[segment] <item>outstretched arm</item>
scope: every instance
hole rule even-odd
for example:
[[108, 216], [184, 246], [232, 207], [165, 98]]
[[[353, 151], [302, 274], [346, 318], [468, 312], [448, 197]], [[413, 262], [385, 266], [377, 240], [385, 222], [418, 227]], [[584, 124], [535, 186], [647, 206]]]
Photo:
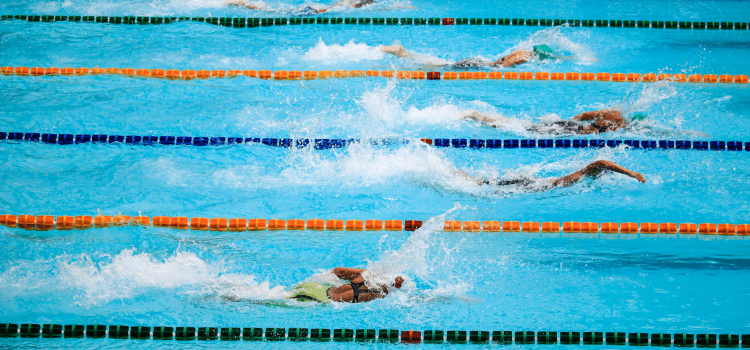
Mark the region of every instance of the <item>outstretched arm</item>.
[[338, 278], [351, 281], [356, 278], [361, 276], [361, 273], [365, 271], [365, 269], [349, 268], [339, 267], [335, 267], [332, 271]]
[[594, 111], [582, 112], [571, 119], [581, 121], [586, 121], [602, 119], [612, 122], [618, 122], [625, 121], [623, 117], [621, 116], [621, 112], [617, 110], [608, 108], [606, 109], [598, 110]]
[[387, 46], [380, 46], [379, 49], [384, 52], [392, 54], [398, 57], [405, 58], [410, 57], [413, 55], [409, 53], [400, 45], [394, 44], [395, 45]]
[[569, 186], [577, 182], [586, 177], [592, 177], [596, 176], [605, 170], [607, 170], [623, 174], [634, 178], [643, 183], [647, 182], [646, 181], [645, 177], [639, 173], [630, 170], [615, 163], [603, 160], [599, 160], [592, 163], [580, 170], [572, 174], [560, 178], [553, 181], [553, 185], [558, 186]]

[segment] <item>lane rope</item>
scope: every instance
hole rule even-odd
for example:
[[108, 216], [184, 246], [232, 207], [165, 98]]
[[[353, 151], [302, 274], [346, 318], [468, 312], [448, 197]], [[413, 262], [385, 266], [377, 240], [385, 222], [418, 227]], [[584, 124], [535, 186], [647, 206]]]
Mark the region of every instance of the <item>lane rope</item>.
[[332, 70], [312, 71], [230, 70], [160, 69], [110, 68], [38, 67], [20, 67], [2, 66], [0, 70], [0, 74], [8, 76], [68, 76], [113, 75], [140, 78], [165, 78], [171, 80], [183, 80], [245, 77], [279, 81], [322, 80], [334, 78], [378, 77], [408, 80], [498, 80], [549, 81], [586, 81], [609, 82], [628, 82], [632, 83], [666, 81], [681, 83], [697, 83], [748, 84], [748, 75], [716, 74], [691, 74], [615, 73], [601, 72], [597, 73], [561, 72], [469, 71], [456, 72], [420, 71]]
[[[60, 134], [44, 133], [0, 132], [0, 141], [21, 141], [63, 145], [76, 145], [92, 143], [101, 144], [150, 145], [215, 146], [250, 144], [260, 144], [272, 147], [291, 148], [303, 148], [310, 147], [320, 150], [342, 148], [359, 143], [368, 143], [372, 145], [380, 145], [407, 144], [413, 141], [409, 139], [309, 139], [237, 137], [211, 137], [165, 136], [110, 135], [100, 134]], [[703, 150], [726, 151], [750, 151], [750, 142], [734, 141], [653, 140], [585, 139], [444, 139], [438, 138], [434, 139], [422, 138], [421, 143], [437, 147], [480, 149], [555, 148], [616, 148], [624, 145], [627, 149], [660, 150]]]
[[407, 17], [403, 18], [359, 17], [293, 17], [289, 18], [279, 17], [254, 18], [234, 17], [196, 17], [174, 16], [160, 17], [138, 16], [100, 16], [26, 15], [1, 15], [0, 20], [15, 20], [33, 22], [64, 22], [156, 25], [190, 21], [191, 22], [207, 23], [226, 27], [245, 28], [309, 24], [347, 24], [370, 25], [500, 25], [527, 26], [556, 26], [567, 25], [573, 27], [645, 28], [666, 29], [717, 30], [748, 30], [748, 22], [680, 21], [620, 20], [542, 19], [496, 18], [419, 18]]
[[184, 340], [258, 341], [273, 341], [364, 342], [409, 343], [488, 344], [486, 343], [527, 345], [536, 344], [662, 346], [689, 347], [739, 347], [750, 342], [750, 334], [682, 333], [643, 333], [580, 331], [573, 332], [539, 331], [480, 331], [448, 330], [400, 331], [396, 329], [348, 329], [292, 328], [287, 328], [221, 327], [184, 327], [109, 325], [92, 324], [86, 325], [35, 324], [31, 323], [19, 324], [6, 323], [0, 325], [0, 337], [5, 338], [99, 338], [122, 339]]
[[[0, 225], [33, 231], [70, 230], [132, 226], [149, 226], [185, 230], [228, 232], [298, 230], [331, 231], [414, 231], [422, 227], [423, 222], [418, 220], [373, 220], [275, 219], [219, 218], [154, 216], [99, 215], [95, 216], [83, 215], [76, 216], [24, 215], [2, 214], [0, 218]], [[750, 224], [678, 223], [596, 222], [562, 222], [478, 221], [460, 221], [450, 220], [443, 222], [443, 231], [449, 232], [548, 233], [556, 234], [567, 233], [665, 235], [738, 236], [750, 236]]]

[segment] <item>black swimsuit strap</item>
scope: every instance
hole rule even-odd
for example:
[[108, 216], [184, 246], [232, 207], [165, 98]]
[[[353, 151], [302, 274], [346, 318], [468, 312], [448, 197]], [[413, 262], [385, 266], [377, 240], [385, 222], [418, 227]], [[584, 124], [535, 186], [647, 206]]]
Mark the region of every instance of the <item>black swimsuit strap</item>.
[[382, 293], [379, 291], [375, 291], [367, 289], [359, 289], [366, 284], [364, 282], [358, 283], [351, 282], [348, 284], [352, 287], [354, 294], [353, 302], [356, 303], [358, 302], [359, 294], [362, 293]]

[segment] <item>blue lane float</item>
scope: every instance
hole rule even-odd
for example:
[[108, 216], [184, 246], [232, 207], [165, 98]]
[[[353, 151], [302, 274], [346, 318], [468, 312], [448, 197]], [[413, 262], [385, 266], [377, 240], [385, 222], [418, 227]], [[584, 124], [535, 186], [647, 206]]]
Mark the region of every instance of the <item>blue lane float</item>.
[[[293, 148], [305, 148], [311, 146], [316, 149], [328, 149], [343, 148], [356, 143], [368, 143], [374, 145], [406, 144], [414, 141], [407, 139], [394, 139], [390, 138], [378, 139], [309, 139], [238, 137], [201, 137], [179, 136], [146, 136], [90, 134], [60, 134], [44, 133], [0, 132], [0, 141], [22, 141], [64, 145], [95, 143], [139, 145], [217, 146], [247, 144], [260, 144], [272, 147]], [[614, 139], [610, 140], [594, 139], [469, 139], [459, 138], [455, 139], [439, 138], [432, 139], [424, 138], [420, 142], [437, 147], [449, 148], [494, 149], [540, 148], [615, 148], [624, 145], [631, 149], [642, 149], [646, 150], [661, 149], [733, 151], [750, 151], [750, 142], [734, 141], [657, 140], [624, 140]]]

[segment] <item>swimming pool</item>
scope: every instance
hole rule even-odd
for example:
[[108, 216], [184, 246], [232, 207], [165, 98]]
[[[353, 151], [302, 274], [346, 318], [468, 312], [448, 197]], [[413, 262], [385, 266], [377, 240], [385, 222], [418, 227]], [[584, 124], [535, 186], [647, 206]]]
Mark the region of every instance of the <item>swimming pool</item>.
[[[201, 147], [91, 143], [64, 146], [37, 142], [1, 141], [2, 214], [171, 216], [175, 217], [370, 220], [424, 220], [419, 231], [316, 231], [200, 232], [136, 226], [46, 232], [0, 227], [0, 242], [6, 249], [0, 260], [0, 322], [208, 327], [283, 327], [421, 330], [543, 331], [747, 334], [748, 242], [740, 237], [687, 235], [443, 232], [443, 220], [466, 221], [748, 223], [747, 182], [750, 178], [746, 152], [612, 148], [558, 149], [466, 149], [429, 147], [420, 138], [709, 140], [750, 141], [745, 132], [750, 96], [747, 84], [636, 83], [497, 80], [440, 81], [363, 78], [298, 81], [278, 81], [247, 78], [192, 80], [144, 79], [115, 75], [35, 77], [1, 76], [0, 128], [1, 132], [212, 137], [401, 139], [409, 143], [380, 144], [358, 143], [337, 149], [283, 148], [252, 144]], [[338, 26], [312, 25], [237, 29], [190, 22], [156, 26], [0, 21], [0, 65], [34, 67], [112, 67], [176, 69], [365, 70], [437, 70], [468, 56], [495, 60], [517, 48], [546, 43], [571, 59], [535, 62], [496, 71], [599, 72], [690, 74], [749, 74], [750, 31], [500, 26]], [[330, 17], [472, 17], [618, 19], [684, 21], [746, 21], [750, 10], [740, 2], [714, 1], [697, 3], [682, 0], [648, 4], [633, 1], [560, 3], [547, 1], [505, 3], [389, 1], [358, 10], [336, 9]], [[0, 5], [0, 13], [65, 15], [288, 16], [228, 7], [217, 1], [90, 2], [30, 1]], [[280, 301], [291, 287], [303, 280], [333, 281], [325, 271], [337, 266], [370, 268], [383, 280], [401, 274], [408, 280], [401, 290], [371, 303], [322, 305]], [[514, 186], [479, 186], [456, 174], [457, 169], [481, 178], [517, 176], [559, 177], [600, 159], [613, 161], [646, 176], [646, 184], [616, 174], [541, 193]], [[648, 114], [648, 121], [603, 135], [546, 135], [527, 131], [527, 123], [568, 118], [581, 112], [609, 107]], [[52, 348], [144, 347], [191, 347], [217, 344], [153, 340], [0, 338], [1, 346]], [[511, 118], [501, 130], [461, 118], [474, 110], [495, 117]], [[377, 50], [398, 40], [415, 58], [396, 58]], [[345, 347], [345, 343], [287, 343], [283, 346]], [[294, 9], [303, 2], [268, 2], [272, 9]], [[244, 341], [221, 346], [248, 347]], [[252, 343], [270, 348], [279, 343]]]

